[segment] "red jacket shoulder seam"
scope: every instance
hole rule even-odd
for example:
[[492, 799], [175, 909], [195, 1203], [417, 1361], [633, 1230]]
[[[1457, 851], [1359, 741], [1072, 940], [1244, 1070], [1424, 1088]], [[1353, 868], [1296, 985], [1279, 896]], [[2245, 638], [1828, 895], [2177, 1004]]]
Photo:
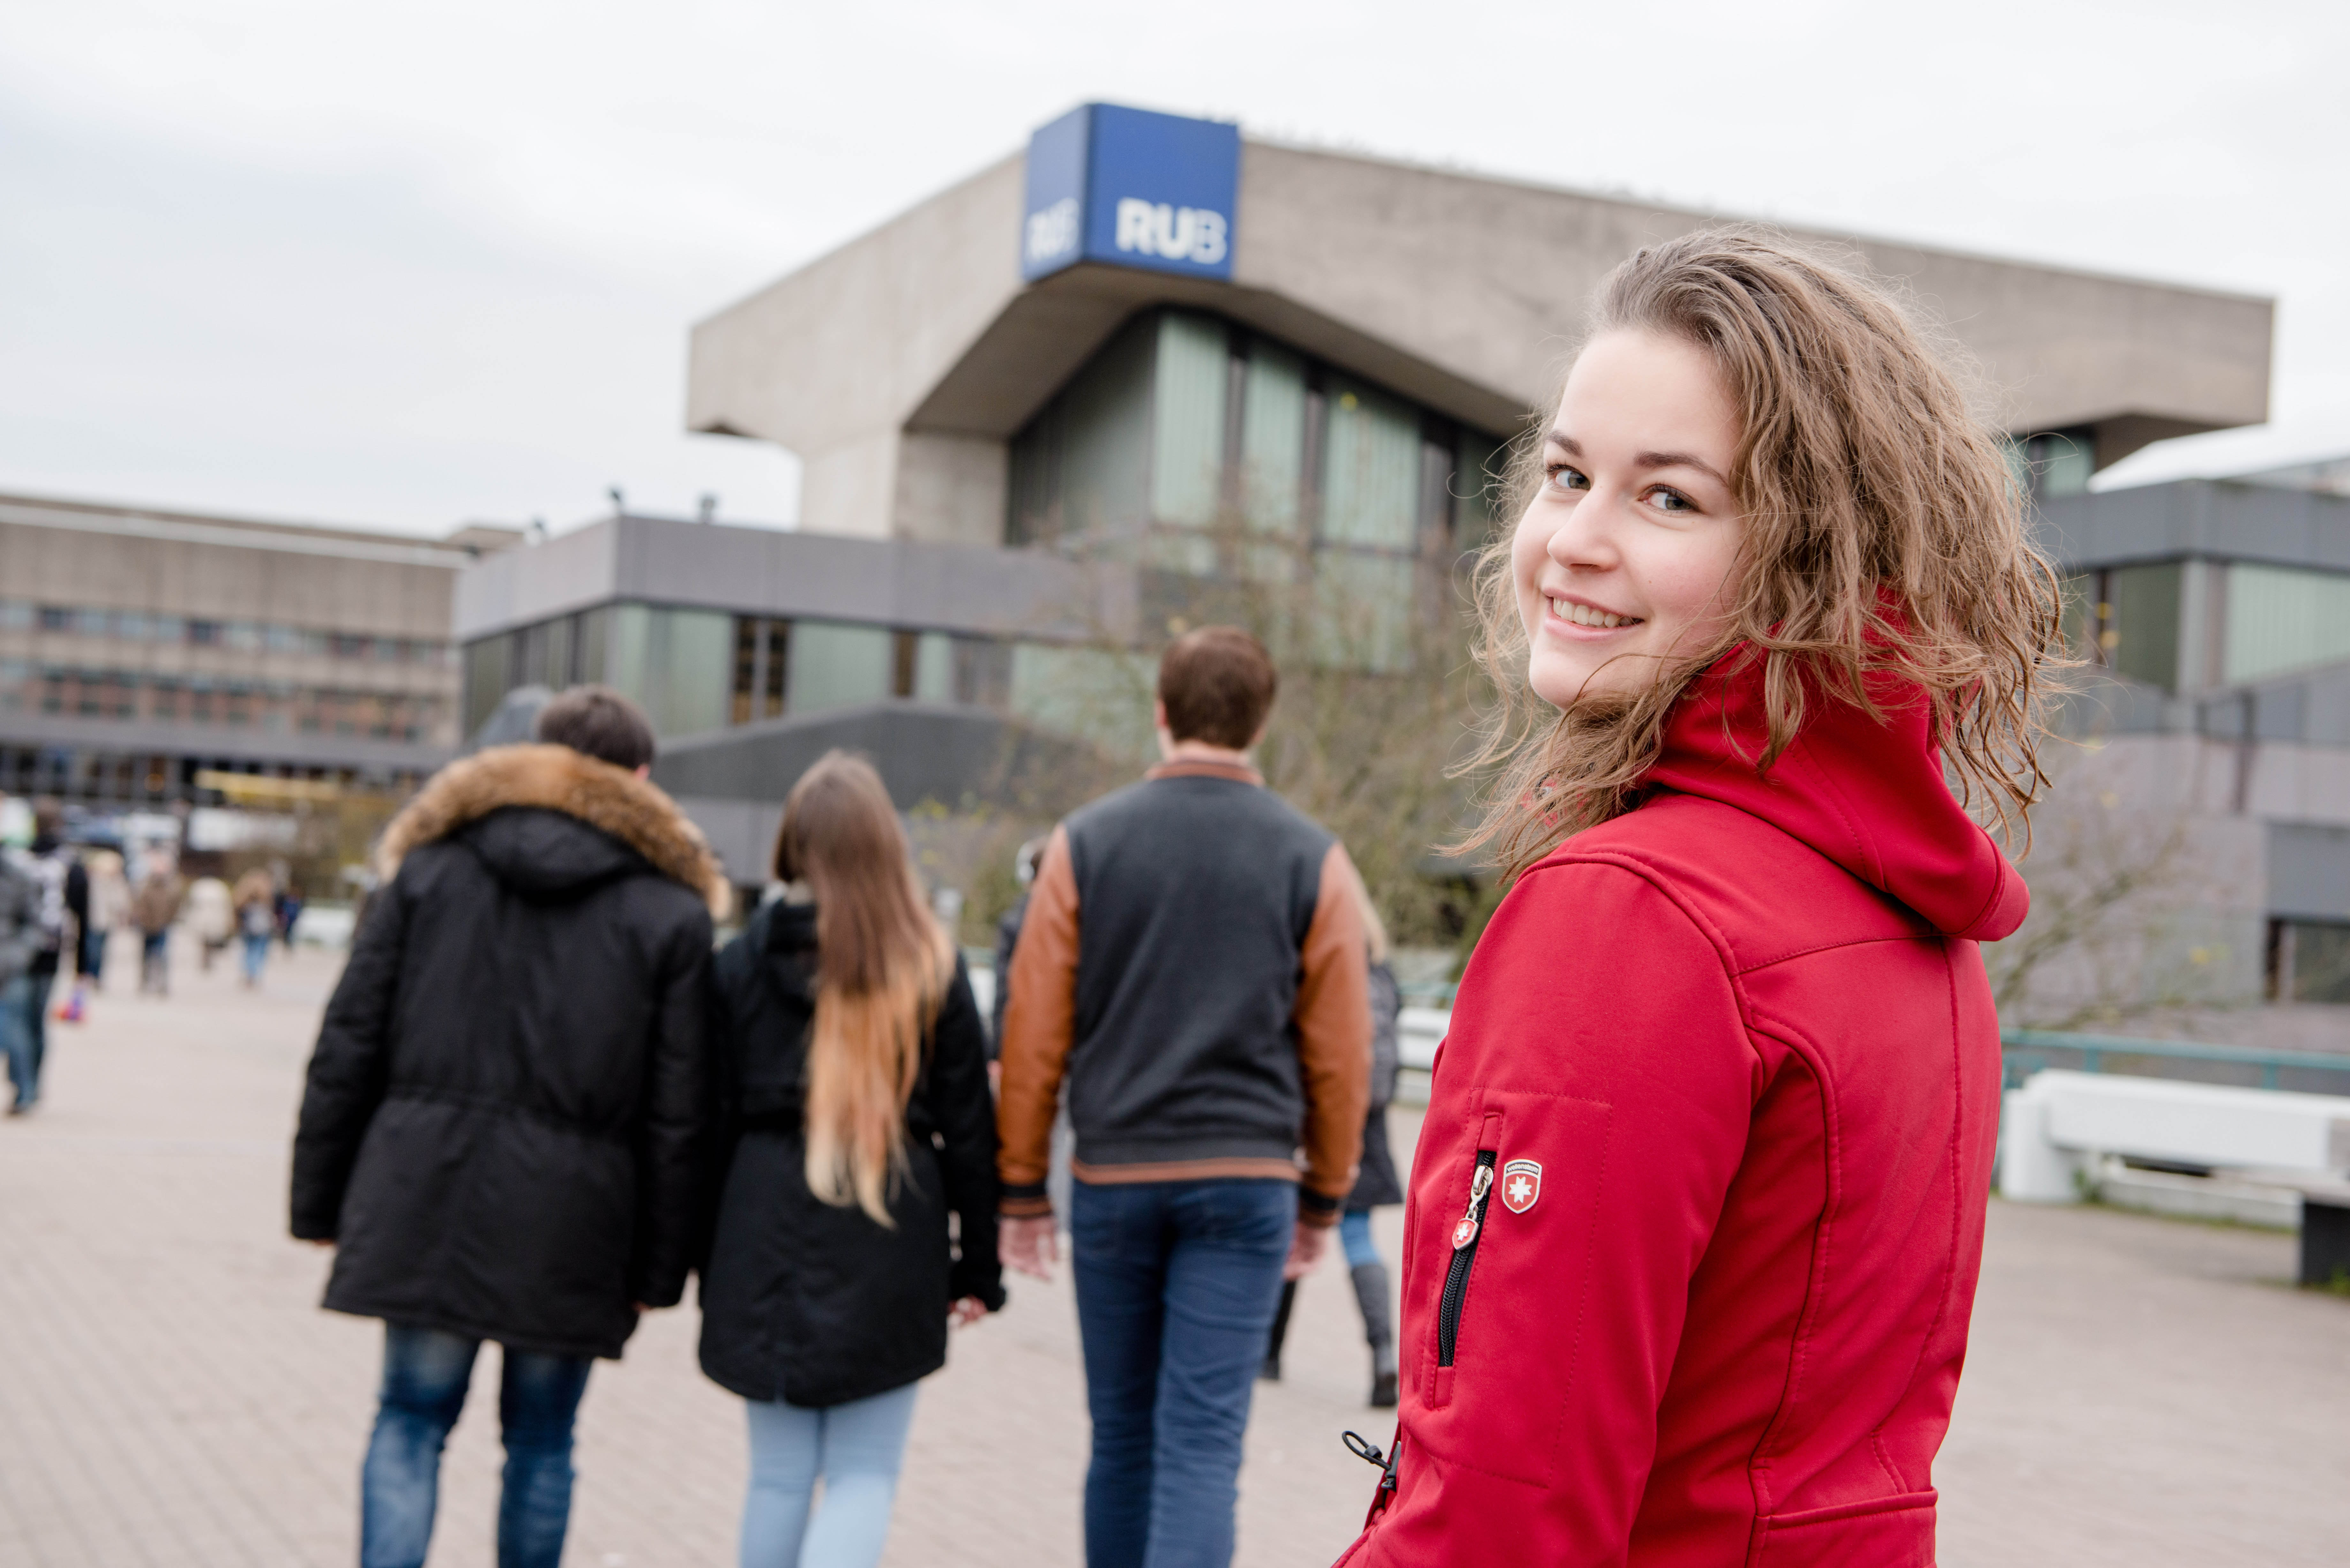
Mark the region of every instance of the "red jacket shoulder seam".
[[1573, 852], [1544, 861], [1524, 874], [1529, 877], [1577, 865], [1610, 867], [1644, 882], [1669, 904], [1710, 946], [1733, 998], [1742, 1040], [1750, 1056], [1759, 1064], [1762, 1056], [1752, 1043], [1753, 1016], [1742, 981], [1744, 972], [1735, 964], [1727, 938], [1711, 919], [1678, 889], [1662, 872], [1638, 857], [1613, 850]]

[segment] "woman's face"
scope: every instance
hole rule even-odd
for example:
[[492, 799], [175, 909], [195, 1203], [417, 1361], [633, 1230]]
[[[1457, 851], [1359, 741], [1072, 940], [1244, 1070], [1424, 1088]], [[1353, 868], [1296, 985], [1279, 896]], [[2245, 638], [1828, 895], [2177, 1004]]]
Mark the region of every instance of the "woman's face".
[[1727, 624], [1742, 520], [1728, 480], [1740, 433], [1734, 408], [1705, 351], [1679, 338], [1627, 330], [1606, 333], [1588, 344], [1571, 372], [1544, 451], [1544, 478], [1516, 528], [1512, 556], [1519, 608], [1530, 647], [1529, 684], [1541, 698], [1562, 708], [1586, 693], [1632, 694], [1654, 682], [1668, 658], [1701, 649]]

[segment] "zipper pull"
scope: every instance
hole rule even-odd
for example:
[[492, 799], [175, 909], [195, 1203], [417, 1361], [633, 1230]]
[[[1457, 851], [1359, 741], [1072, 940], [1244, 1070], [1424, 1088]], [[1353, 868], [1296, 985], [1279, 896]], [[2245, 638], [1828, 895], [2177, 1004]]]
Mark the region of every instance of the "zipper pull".
[[1483, 1201], [1492, 1185], [1493, 1176], [1492, 1166], [1481, 1160], [1474, 1172], [1469, 1201], [1465, 1212], [1453, 1230], [1451, 1242], [1453, 1249], [1457, 1251], [1466, 1247], [1476, 1238], [1480, 1226], [1480, 1215]]

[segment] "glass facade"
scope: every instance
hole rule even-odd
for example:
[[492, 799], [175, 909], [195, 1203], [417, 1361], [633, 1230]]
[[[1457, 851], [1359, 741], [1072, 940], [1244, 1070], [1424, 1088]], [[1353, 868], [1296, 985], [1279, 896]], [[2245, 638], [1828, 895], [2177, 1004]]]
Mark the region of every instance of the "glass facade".
[[2268, 988], [2270, 1000], [2336, 1004], [2350, 1003], [2350, 924], [2272, 919], [2269, 927]]
[[2095, 431], [2085, 427], [2005, 438], [2003, 444], [2018, 488], [2026, 495], [2051, 500], [2085, 493], [2095, 471]]
[[787, 712], [807, 713], [882, 701], [892, 695], [893, 642], [891, 631], [880, 627], [803, 620], [793, 624]]
[[[2217, 632], [2220, 685], [2231, 687], [2249, 685], [2350, 659], [2350, 573], [2238, 562], [2225, 564]], [[2064, 579], [2062, 626], [2066, 645], [2120, 675], [2174, 693], [2181, 688], [2181, 657], [2188, 636], [2185, 562], [2169, 560], [2077, 574]]]
[[240, 618], [211, 618], [0, 597], [0, 711], [127, 722], [225, 727], [272, 733], [322, 734], [417, 743], [449, 743], [456, 716], [446, 694], [450, 644]]
[[867, 624], [768, 617], [624, 602], [479, 639], [463, 649], [464, 734], [479, 730], [508, 691], [533, 683], [556, 689], [590, 681], [609, 684], [643, 706], [659, 736], [671, 737], [894, 699], [1013, 709], [1014, 646], [1007, 641]]
[[1125, 326], [1012, 442], [1007, 540], [1109, 555], [1184, 576], [1263, 584], [1310, 582], [1315, 656], [1383, 670], [1408, 664], [1414, 599], [1425, 566], [1447, 567], [1459, 552], [1483, 543], [1494, 524], [1491, 491], [1504, 454], [1501, 442], [1212, 315], [1165, 308], [1143, 313]]
[[2222, 661], [2222, 678], [2230, 683], [2247, 682], [2322, 664], [2350, 659], [2350, 574], [2239, 563], [2228, 567]]
[[2184, 563], [2174, 561], [2086, 572], [2065, 579], [2060, 623], [2068, 643], [2085, 656], [2124, 677], [2172, 692], [2178, 689], [2184, 583]]
[[0, 711], [88, 719], [221, 727], [284, 734], [317, 734], [420, 743], [446, 742], [450, 706], [442, 697], [405, 692], [327, 688], [264, 679], [57, 663], [0, 657]]

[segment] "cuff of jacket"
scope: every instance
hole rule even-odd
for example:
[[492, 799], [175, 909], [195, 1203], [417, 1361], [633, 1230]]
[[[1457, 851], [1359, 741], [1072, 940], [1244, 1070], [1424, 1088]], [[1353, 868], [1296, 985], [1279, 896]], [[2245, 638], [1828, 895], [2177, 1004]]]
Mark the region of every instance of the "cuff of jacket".
[[983, 1266], [971, 1265], [966, 1261], [958, 1260], [950, 1273], [950, 1300], [959, 1300], [966, 1296], [976, 1298], [992, 1313], [1003, 1310], [1007, 1299], [1002, 1278], [1000, 1266], [991, 1263]]
[[1053, 1210], [1045, 1185], [1038, 1184], [1005, 1184], [1000, 1189], [998, 1211], [1003, 1218], [1029, 1219], [1052, 1216]]
[[1301, 1185], [1298, 1196], [1298, 1219], [1301, 1223], [1319, 1228], [1326, 1228], [1336, 1225], [1339, 1220], [1342, 1199], [1317, 1193]]
[[676, 1276], [641, 1282], [630, 1293], [632, 1301], [648, 1308], [663, 1309], [678, 1305], [682, 1301], [684, 1291], [684, 1279], [681, 1272]]

